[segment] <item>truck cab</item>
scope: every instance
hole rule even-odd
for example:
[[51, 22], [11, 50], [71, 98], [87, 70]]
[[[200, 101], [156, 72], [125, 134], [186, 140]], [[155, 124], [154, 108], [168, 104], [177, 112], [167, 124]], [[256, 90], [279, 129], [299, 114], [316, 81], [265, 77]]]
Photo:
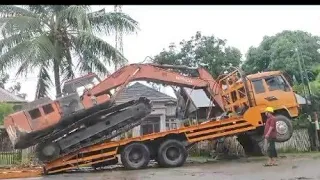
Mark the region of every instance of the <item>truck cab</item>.
[[[254, 107], [258, 106], [260, 110], [263, 119], [263, 123], [255, 131], [246, 133], [261, 139], [263, 132], [263, 126], [266, 120], [264, 113], [265, 108], [269, 106], [273, 107], [275, 111], [275, 115], [277, 119], [277, 133], [278, 131], [277, 142], [283, 142], [288, 140], [291, 138], [293, 130], [291, 120], [295, 118], [299, 115], [299, 105], [297, 101], [296, 96], [292, 88], [284, 76], [281, 71], [270, 71], [247, 75], [246, 75], [239, 69], [220, 75], [218, 79], [221, 89], [221, 94], [223, 101], [225, 112], [218, 117], [227, 118], [230, 116], [242, 116], [249, 107]], [[182, 108], [189, 113], [197, 110], [197, 118], [207, 119], [207, 115], [211, 113], [211, 118], [215, 118], [218, 113], [214, 112], [215, 108], [211, 107], [212, 105], [205, 108], [203, 107], [195, 107], [195, 103], [192, 103], [192, 98], [188, 97], [188, 93], [182, 90], [178, 97], [178, 101], [189, 102]]]
[[246, 76], [249, 80], [250, 86], [249, 85], [250, 90], [254, 92], [253, 97], [255, 105], [267, 105], [275, 108], [275, 114], [281, 114], [286, 116], [289, 118], [294, 118], [298, 116], [299, 112], [299, 105], [296, 98], [295, 94], [292, 88], [286, 79], [280, 71], [272, 71], [268, 72], [264, 72]]

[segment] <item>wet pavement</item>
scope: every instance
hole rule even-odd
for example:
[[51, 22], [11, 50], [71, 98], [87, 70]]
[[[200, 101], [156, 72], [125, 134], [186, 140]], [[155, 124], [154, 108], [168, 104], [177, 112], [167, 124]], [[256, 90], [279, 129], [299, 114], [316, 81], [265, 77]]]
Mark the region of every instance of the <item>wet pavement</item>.
[[87, 172], [62, 174], [36, 178], [28, 178], [28, 180], [70, 180], [146, 180], [221, 180], [289, 180], [299, 180], [320, 179], [320, 156], [303, 155], [305, 156], [293, 157], [288, 157], [279, 159], [279, 165], [272, 167], [263, 167], [264, 159], [255, 160], [251, 159], [248, 160], [244, 159], [236, 160], [212, 161], [204, 163], [188, 163], [179, 168], [160, 168], [154, 167], [142, 170], [126, 171], [121, 168], [112, 169], [94, 172]]

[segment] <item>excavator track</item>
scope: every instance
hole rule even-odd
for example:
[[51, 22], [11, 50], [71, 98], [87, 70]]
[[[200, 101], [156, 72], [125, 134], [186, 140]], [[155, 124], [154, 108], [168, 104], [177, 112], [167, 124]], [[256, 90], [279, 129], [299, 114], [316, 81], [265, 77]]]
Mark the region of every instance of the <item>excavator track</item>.
[[[107, 114], [107, 117], [101, 119], [93, 125], [85, 128], [81, 130], [77, 131], [71, 133], [65, 137], [57, 140], [58, 141], [53, 141], [53, 138], [47, 140], [46, 142], [51, 141], [63, 147], [73, 143], [70, 141], [73, 141], [87, 133], [89, 137], [80, 141], [72, 146], [62, 149], [60, 155], [54, 158], [54, 159], [59, 158], [73, 152], [85, 147], [104, 142], [113, 138], [131, 129], [136, 126], [140, 125], [145, 118], [151, 113], [151, 107], [150, 100], [146, 98], [140, 98], [137, 100], [129, 101], [129, 102], [112, 107], [106, 110], [101, 110], [106, 113], [98, 112], [84, 118], [77, 122], [77, 125], [73, 125], [67, 128], [69, 130], [75, 128], [80, 125], [82, 125], [85, 121], [84, 119], [92, 118], [96, 117], [100, 117]], [[107, 121], [111, 121], [110, 127], [106, 126], [106, 129], [95, 134], [93, 126], [100, 127], [100, 123], [103, 126]], [[53, 161], [53, 159], [43, 160], [44, 159], [38, 158], [43, 162]], [[58, 131], [54, 136], [57, 137], [57, 133], [62, 136], [64, 134]], [[38, 155], [42, 147], [36, 150]], [[64, 130], [61, 132], [69, 132]], [[89, 131], [90, 127], [92, 130]], [[37, 145], [40, 146], [41, 144]]]
[[[111, 139], [141, 124], [146, 117], [137, 121], [133, 120], [126, 121], [122, 123], [117, 126], [112, 128], [113, 129], [116, 130], [116, 133], [109, 134], [105, 136], [98, 139], [96, 139], [80, 145], [81, 146], [76, 146], [72, 149], [68, 150], [67, 152], [62, 155], [59, 156], [59, 158], [63, 156], [67, 155], [71, 153], [79, 150], [85, 147], [91, 146], [97, 144], [103, 143], [106, 142]], [[107, 131], [106, 131], [107, 133], [111, 131]], [[114, 130], [110, 130], [112, 131]]]
[[85, 121], [91, 120], [102, 115], [108, 114], [124, 108], [130, 106], [134, 105], [137, 101], [138, 100], [133, 100], [122, 104], [114, 106], [111, 106], [111, 107], [107, 109], [101, 110], [97, 112], [85, 117], [70, 125], [68, 127], [61, 130], [55, 131], [49, 134], [42, 138], [41, 142], [52, 141], [65, 134], [69, 131], [76, 128], [85, 123], [87, 122]]

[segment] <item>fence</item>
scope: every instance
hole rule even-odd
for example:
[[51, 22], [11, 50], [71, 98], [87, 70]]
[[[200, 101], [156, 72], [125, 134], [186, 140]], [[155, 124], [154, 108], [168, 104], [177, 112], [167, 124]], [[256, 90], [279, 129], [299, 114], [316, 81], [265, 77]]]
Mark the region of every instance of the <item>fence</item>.
[[[237, 140], [238, 139], [235, 136], [231, 137], [224, 138], [223, 142], [218, 145], [221, 147], [217, 147], [217, 145], [216, 140], [199, 142], [194, 146], [189, 151], [190, 155], [201, 156], [207, 156], [215, 152], [225, 152], [229, 155], [231, 155], [240, 157], [245, 155], [243, 148]], [[309, 138], [308, 130], [306, 129], [297, 129], [299, 130], [295, 130], [290, 140], [287, 141], [282, 143], [276, 143], [276, 149], [280, 152], [288, 153], [291, 152], [306, 152], [311, 151], [311, 144]], [[263, 144], [260, 144], [260, 147], [263, 147]]]
[[21, 164], [22, 155], [22, 151], [16, 150], [12, 150], [14, 151], [6, 152], [0, 152], [0, 166], [9, 166], [14, 165]]
[[0, 129], [0, 166], [8, 166], [18, 164], [20, 164], [22, 159], [22, 151], [20, 150], [14, 150], [10, 141], [7, 134], [4, 129]]
[[299, 129], [297, 130], [295, 130], [290, 140], [282, 143], [276, 143], [276, 147], [279, 151], [284, 152], [306, 152], [311, 151], [311, 143], [309, 139], [308, 129]]

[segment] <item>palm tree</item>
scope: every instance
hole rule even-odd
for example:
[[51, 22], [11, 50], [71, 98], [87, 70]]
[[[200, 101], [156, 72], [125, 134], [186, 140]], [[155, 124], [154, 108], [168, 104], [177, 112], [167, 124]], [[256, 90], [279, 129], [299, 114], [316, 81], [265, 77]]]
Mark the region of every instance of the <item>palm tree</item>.
[[127, 33], [137, 32], [139, 28], [137, 22], [129, 16], [123, 13], [107, 12], [103, 9], [98, 11], [92, 12], [89, 6], [82, 6], [74, 5], [70, 6], [62, 5], [34, 5], [24, 6], [0, 5], [0, 22], [2, 37], [0, 40], [0, 70], [5, 70], [12, 67], [19, 67], [16, 73], [17, 76], [28, 73], [37, 69], [39, 72], [37, 85], [36, 98], [42, 97], [48, 95], [48, 89], [52, 82], [50, 76], [49, 72], [53, 72], [55, 90], [58, 97], [61, 93], [61, 89], [60, 85], [63, 80], [73, 78], [76, 70], [83, 72], [94, 72], [101, 75], [107, 73], [106, 64], [122, 63], [127, 61], [120, 52], [107, 42], [97, 36], [103, 33], [109, 35], [117, 29]]

